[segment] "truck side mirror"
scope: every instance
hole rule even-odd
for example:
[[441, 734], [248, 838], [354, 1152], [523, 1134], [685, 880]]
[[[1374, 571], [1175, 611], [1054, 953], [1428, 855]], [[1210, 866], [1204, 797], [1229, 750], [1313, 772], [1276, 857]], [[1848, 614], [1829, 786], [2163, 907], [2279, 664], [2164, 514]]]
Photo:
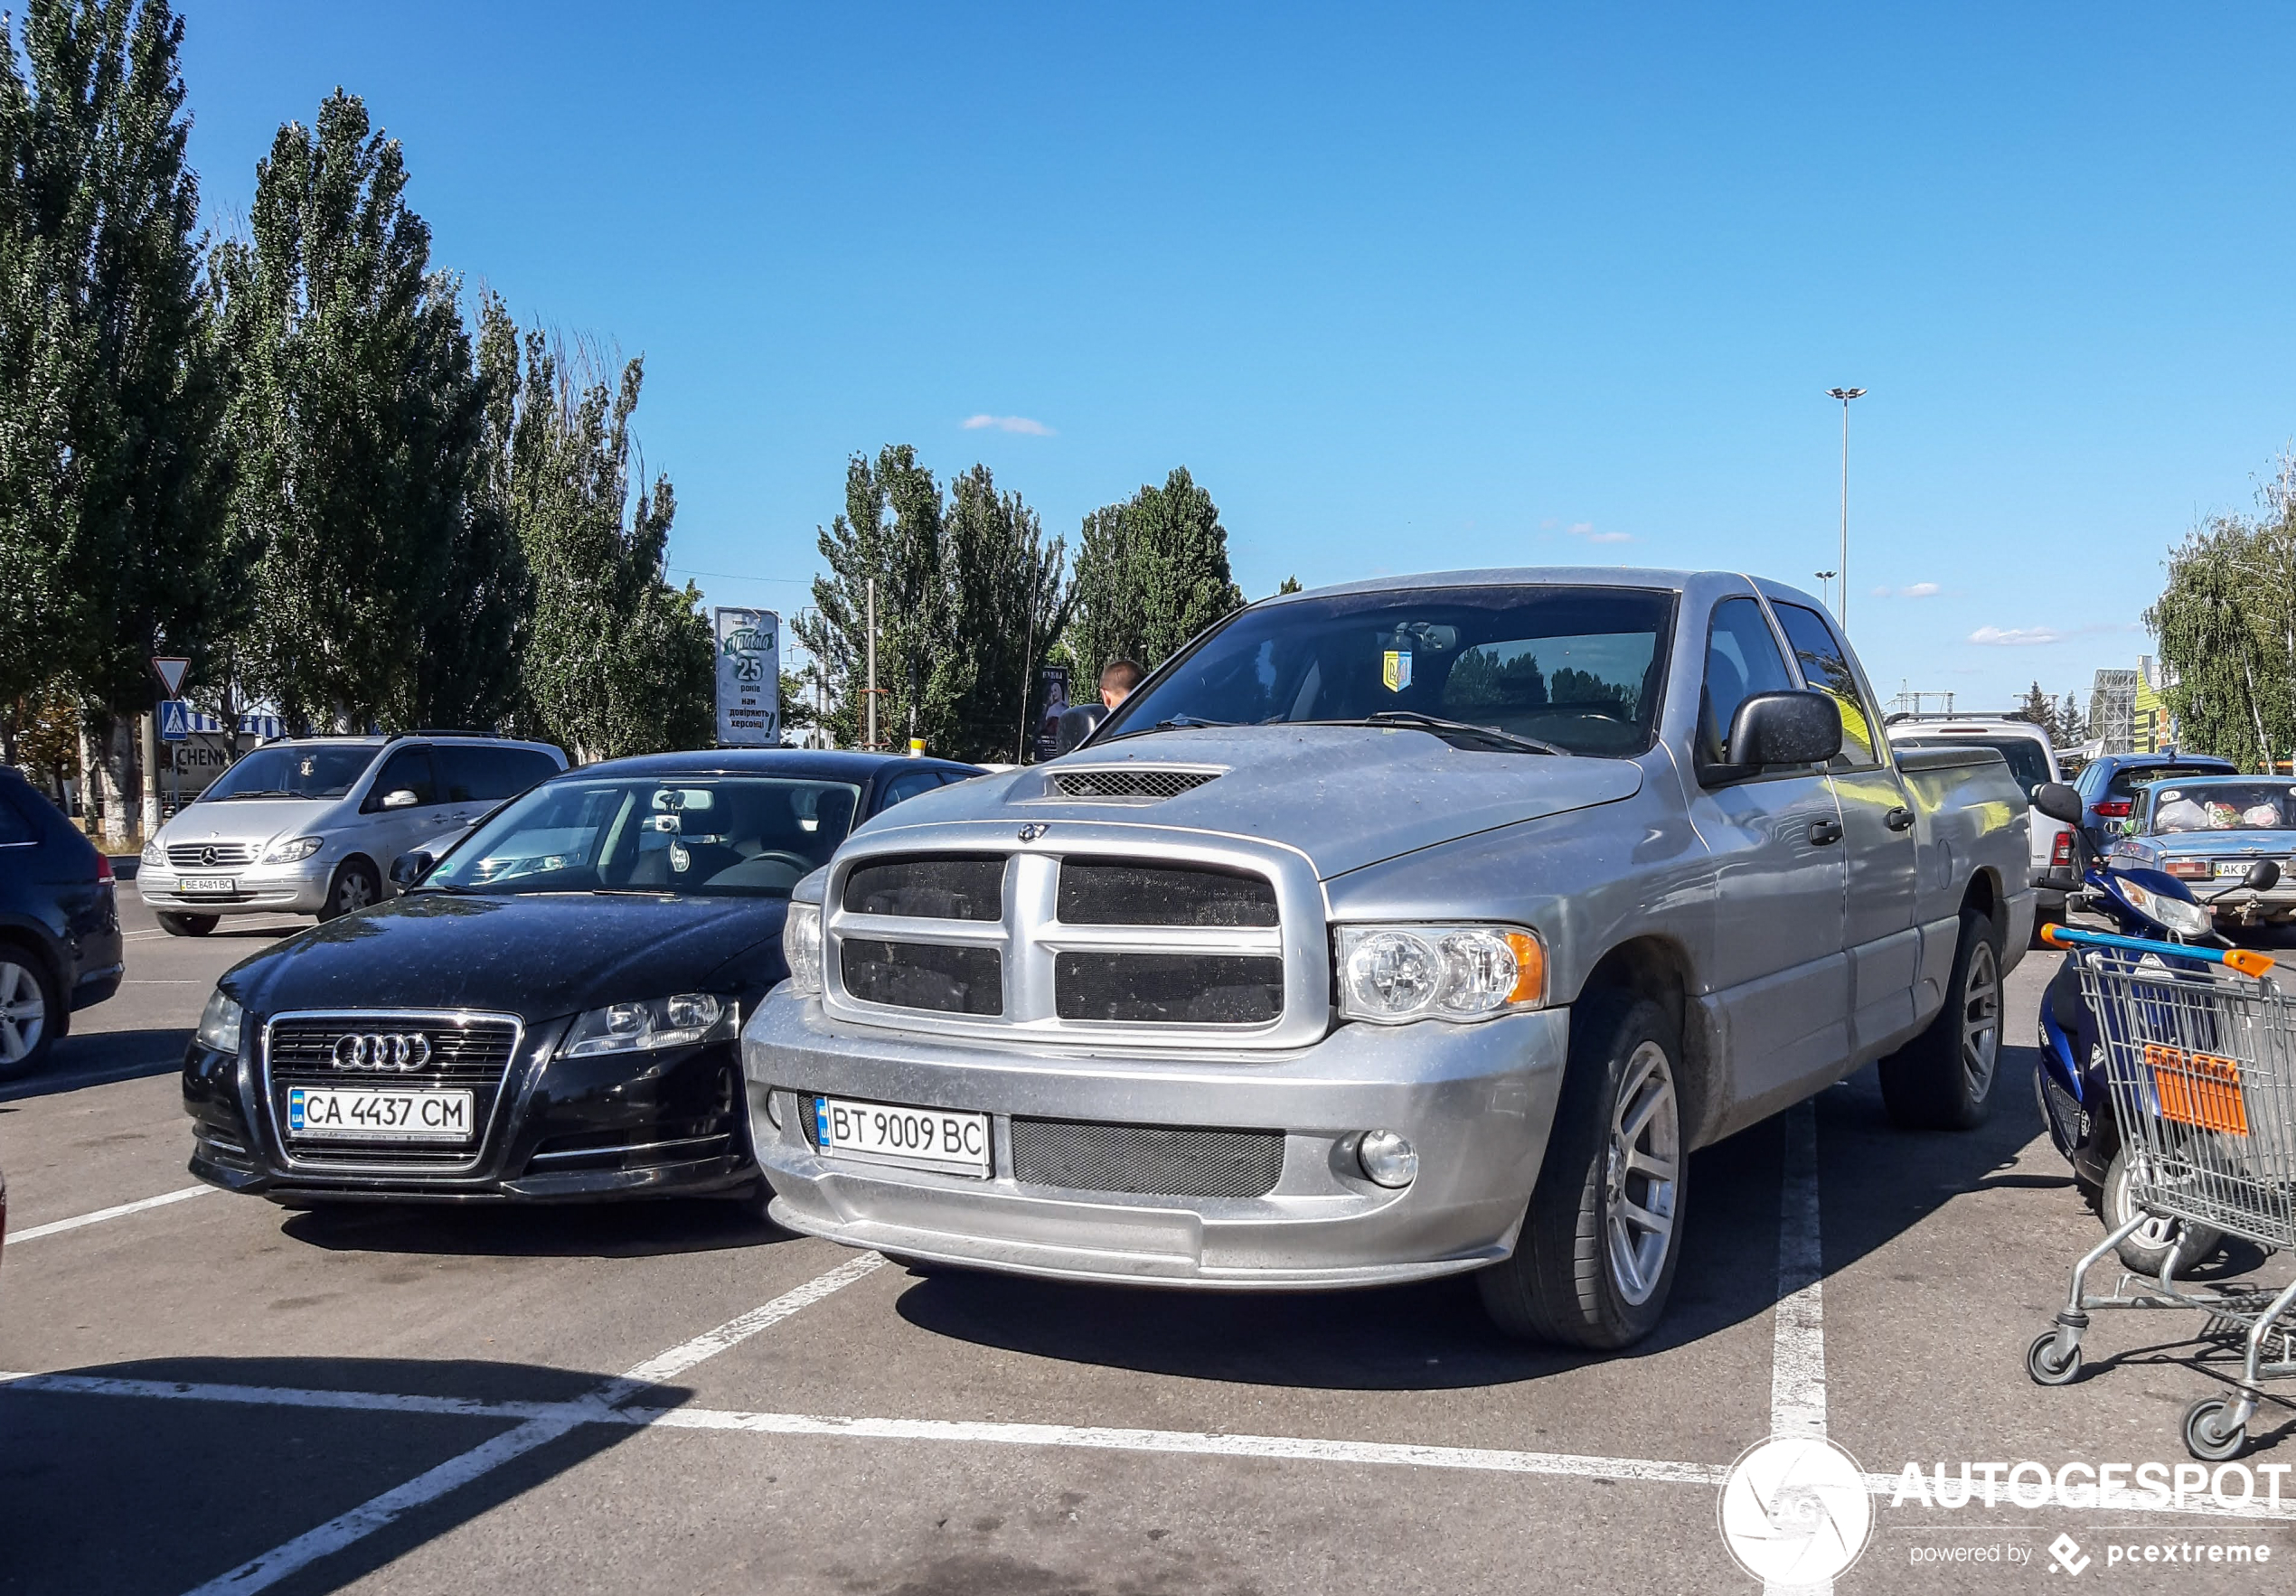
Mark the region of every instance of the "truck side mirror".
[[2052, 782], [2037, 784], [2030, 795], [2031, 806], [2047, 818], [2063, 823], [2078, 825], [2082, 821], [2084, 807], [2077, 789], [2066, 784]]
[[1818, 764], [1830, 761], [1842, 749], [1843, 732], [1839, 704], [1828, 694], [1812, 690], [1781, 690], [1753, 695], [1741, 703], [1733, 718], [1727, 746], [1727, 758], [1734, 766], [1747, 767]]
[[416, 884], [435, 861], [432, 854], [424, 850], [417, 850], [399, 857], [392, 864], [390, 873], [393, 887], [403, 893]]

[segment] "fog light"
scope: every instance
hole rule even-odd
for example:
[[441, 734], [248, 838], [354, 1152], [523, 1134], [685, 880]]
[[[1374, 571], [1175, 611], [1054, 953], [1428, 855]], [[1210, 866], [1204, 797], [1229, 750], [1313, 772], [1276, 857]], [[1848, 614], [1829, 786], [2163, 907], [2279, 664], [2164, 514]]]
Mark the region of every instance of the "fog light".
[[1409, 1185], [1416, 1177], [1418, 1160], [1411, 1143], [1400, 1134], [1384, 1129], [1364, 1132], [1358, 1141], [1358, 1160], [1366, 1177], [1382, 1187], [1398, 1188]]
[[778, 1089], [768, 1087], [764, 1095], [764, 1104], [766, 1115], [770, 1124], [776, 1130], [781, 1129], [783, 1124]]

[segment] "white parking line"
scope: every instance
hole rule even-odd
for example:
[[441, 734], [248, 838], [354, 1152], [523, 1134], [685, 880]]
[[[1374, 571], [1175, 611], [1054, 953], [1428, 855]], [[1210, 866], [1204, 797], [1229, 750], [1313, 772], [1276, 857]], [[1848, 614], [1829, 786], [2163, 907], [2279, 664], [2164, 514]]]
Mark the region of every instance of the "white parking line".
[[[1825, 1361], [1822, 1326], [1822, 1258], [1814, 1103], [1805, 1100], [1783, 1116], [1783, 1139], [1778, 1267], [1778, 1300], [1774, 1315], [1774, 1359], [1771, 1424], [1773, 1435], [1827, 1436]], [[1832, 1596], [1831, 1582], [1790, 1588], [1801, 1596]], [[1765, 1596], [1779, 1596], [1790, 1587], [1764, 1583]]]
[[866, 1275], [884, 1262], [876, 1254], [863, 1254], [737, 1319], [645, 1362], [576, 1401], [560, 1404], [268, 1552], [197, 1588], [190, 1596], [219, 1596], [260, 1591], [391, 1524], [407, 1511], [431, 1502], [588, 1422], [613, 1422], [616, 1404], [725, 1350]]
[[202, 1185], [191, 1187], [8, 1234], [5, 1238], [6, 1244], [13, 1245], [200, 1197], [216, 1188]]

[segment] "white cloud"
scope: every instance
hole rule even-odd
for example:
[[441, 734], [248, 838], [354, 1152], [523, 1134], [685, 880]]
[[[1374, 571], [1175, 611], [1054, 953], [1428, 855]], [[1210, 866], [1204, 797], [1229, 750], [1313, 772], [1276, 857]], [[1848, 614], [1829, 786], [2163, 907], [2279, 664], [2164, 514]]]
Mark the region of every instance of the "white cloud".
[[2050, 627], [2000, 628], [1989, 625], [1979, 628], [1969, 636], [1968, 642], [1975, 644], [1997, 646], [2025, 646], [2054, 643], [2064, 640], [2065, 634]]
[[1899, 596], [1916, 599], [1934, 596], [1942, 591], [1940, 585], [1934, 582], [1918, 582], [1899, 589]]
[[1590, 521], [1571, 524], [1567, 530], [1568, 535], [1596, 544], [1612, 544], [1634, 541], [1632, 534], [1622, 531], [1597, 530]]
[[962, 424], [966, 430], [994, 428], [1004, 432], [1039, 437], [1054, 436], [1054, 430], [1040, 421], [1026, 417], [1013, 416], [1001, 417], [981, 412], [967, 418]]

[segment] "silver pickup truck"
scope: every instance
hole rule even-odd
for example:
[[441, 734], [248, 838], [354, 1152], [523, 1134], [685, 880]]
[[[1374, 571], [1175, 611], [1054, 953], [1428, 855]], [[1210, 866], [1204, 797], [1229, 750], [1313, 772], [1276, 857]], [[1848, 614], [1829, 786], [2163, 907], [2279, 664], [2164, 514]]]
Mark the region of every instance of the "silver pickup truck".
[[863, 828], [796, 891], [784, 939], [791, 972], [743, 1029], [755, 1144], [781, 1224], [911, 1263], [1133, 1283], [1251, 1290], [1347, 1287], [1476, 1271], [1488, 1310], [1510, 1332], [1576, 1346], [1623, 1347], [1659, 1321], [1680, 1253], [1689, 1152], [1780, 1111], [1877, 1058], [1889, 1112], [1907, 1126], [1970, 1127], [1986, 1114], [2000, 1047], [2002, 978], [2029, 937], [2027, 797], [1991, 750], [1891, 750], [1855, 656], [1807, 594], [1742, 575], [1611, 569], [1496, 570], [1395, 578], [1282, 596], [1241, 610], [1166, 662], [1073, 755], [923, 796]]

